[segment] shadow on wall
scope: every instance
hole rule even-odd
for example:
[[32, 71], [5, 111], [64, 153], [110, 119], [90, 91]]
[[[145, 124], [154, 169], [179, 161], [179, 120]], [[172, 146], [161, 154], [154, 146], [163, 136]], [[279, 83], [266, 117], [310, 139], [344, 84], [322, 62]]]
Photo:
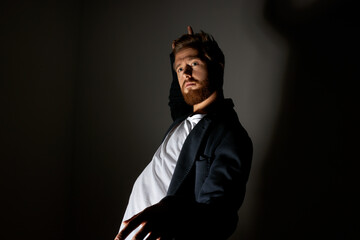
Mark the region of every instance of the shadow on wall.
[[268, 0], [265, 9], [266, 19], [289, 41], [290, 53], [284, 84], [284, 92], [279, 120], [262, 170], [263, 182], [261, 188], [262, 196], [256, 223], [255, 239], [355, 239], [355, 233], [360, 227], [355, 221], [354, 207], [359, 203], [356, 199], [356, 168], [358, 129], [357, 105], [359, 98], [355, 91], [356, 83], [359, 79], [359, 38], [357, 34], [359, 27], [355, 22], [357, 15], [356, 1], [343, 1], [339, 0], [325, 1], [300, 1]]

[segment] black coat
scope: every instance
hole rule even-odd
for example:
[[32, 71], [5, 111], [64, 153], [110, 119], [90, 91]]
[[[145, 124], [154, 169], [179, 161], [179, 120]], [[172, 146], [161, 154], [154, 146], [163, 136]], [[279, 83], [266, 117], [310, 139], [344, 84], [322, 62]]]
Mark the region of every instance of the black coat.
[[[167, 196], [164, 201], [171, 199], [176, 202], [183, 213], [185, 223], [184, 228], [177, 239], [226, 239], [232, 234], [236, 227], [238, 218], [237, 212], [243, 201], [251, 165], [252, 153], [252, 143], [246, 131], [240, 123], [231, 99], [218, 99], [210, 108], [207, 114], [194, 128], [190, 133], [184, 143], [168, 190]], [[191, 113], [190, 109], [183, 101], [175, 73], [170, 93], [170, 99], [169, 103], [174, 121], [168, 131], [185, 119]]]

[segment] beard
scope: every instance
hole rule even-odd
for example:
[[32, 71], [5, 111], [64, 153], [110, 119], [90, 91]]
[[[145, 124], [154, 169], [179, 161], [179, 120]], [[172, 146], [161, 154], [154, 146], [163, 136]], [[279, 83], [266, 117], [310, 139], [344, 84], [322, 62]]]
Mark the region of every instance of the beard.
[[191, 106], [193, 106], [204, 101], [205, 100], [214, 92], [212, 91], [208, 80], [203, 82], [200, 82], [196, 80], [192, 80], [191, 82], [196, 82], [199, 86], [200, 87], [194, 90], [190, 89], [189, 90], [186, 94], [183, 90], [186, 82], [183, 83], [183, 87], [181, 89], [182, 94], [186, 103]]

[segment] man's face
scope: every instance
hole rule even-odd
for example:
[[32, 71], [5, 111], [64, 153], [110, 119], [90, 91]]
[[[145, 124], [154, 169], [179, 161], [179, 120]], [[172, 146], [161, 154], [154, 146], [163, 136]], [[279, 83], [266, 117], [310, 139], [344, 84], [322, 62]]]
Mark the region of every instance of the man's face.
[[191, 48], [185, 48], [187, 49], [180, 50], [175, 56], [174, 68], [177, 74], [178, 79], [182, 94], [186, 103], [192, 106], [202, 102], [209, 97], [212, 93], [209, 82], [207, 65], [205, 61], [199, 56], [199, 52], [195, 49]]

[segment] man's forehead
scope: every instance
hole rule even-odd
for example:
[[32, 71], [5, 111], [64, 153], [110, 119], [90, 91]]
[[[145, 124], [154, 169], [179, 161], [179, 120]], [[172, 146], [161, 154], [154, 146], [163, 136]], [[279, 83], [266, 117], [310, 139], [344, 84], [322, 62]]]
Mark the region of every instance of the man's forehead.
[[176, 68], [179, 64], [181, 62], [185, 60], [193, 59], [196, 58], [200, 58], [199, 51], [195, 49], [191, 48], [187, 48], [185, 49], [180, 51], [175, 55], [174, 68]]
[[191, 48], [187, 48], [183, 50], [182, 50], [177, 53], [176, 53], [175, 57], [175, 61], [179, 61], [189, 58], [198, 58], [199, 56], [199, 51], [195, 49]]
[[175, 62], [177, 62], [189, 59], [200, 58], [199, 55], [200, 54], [190, 54], [192, 55], [187, 55], [183, 57], [175, 58]]

